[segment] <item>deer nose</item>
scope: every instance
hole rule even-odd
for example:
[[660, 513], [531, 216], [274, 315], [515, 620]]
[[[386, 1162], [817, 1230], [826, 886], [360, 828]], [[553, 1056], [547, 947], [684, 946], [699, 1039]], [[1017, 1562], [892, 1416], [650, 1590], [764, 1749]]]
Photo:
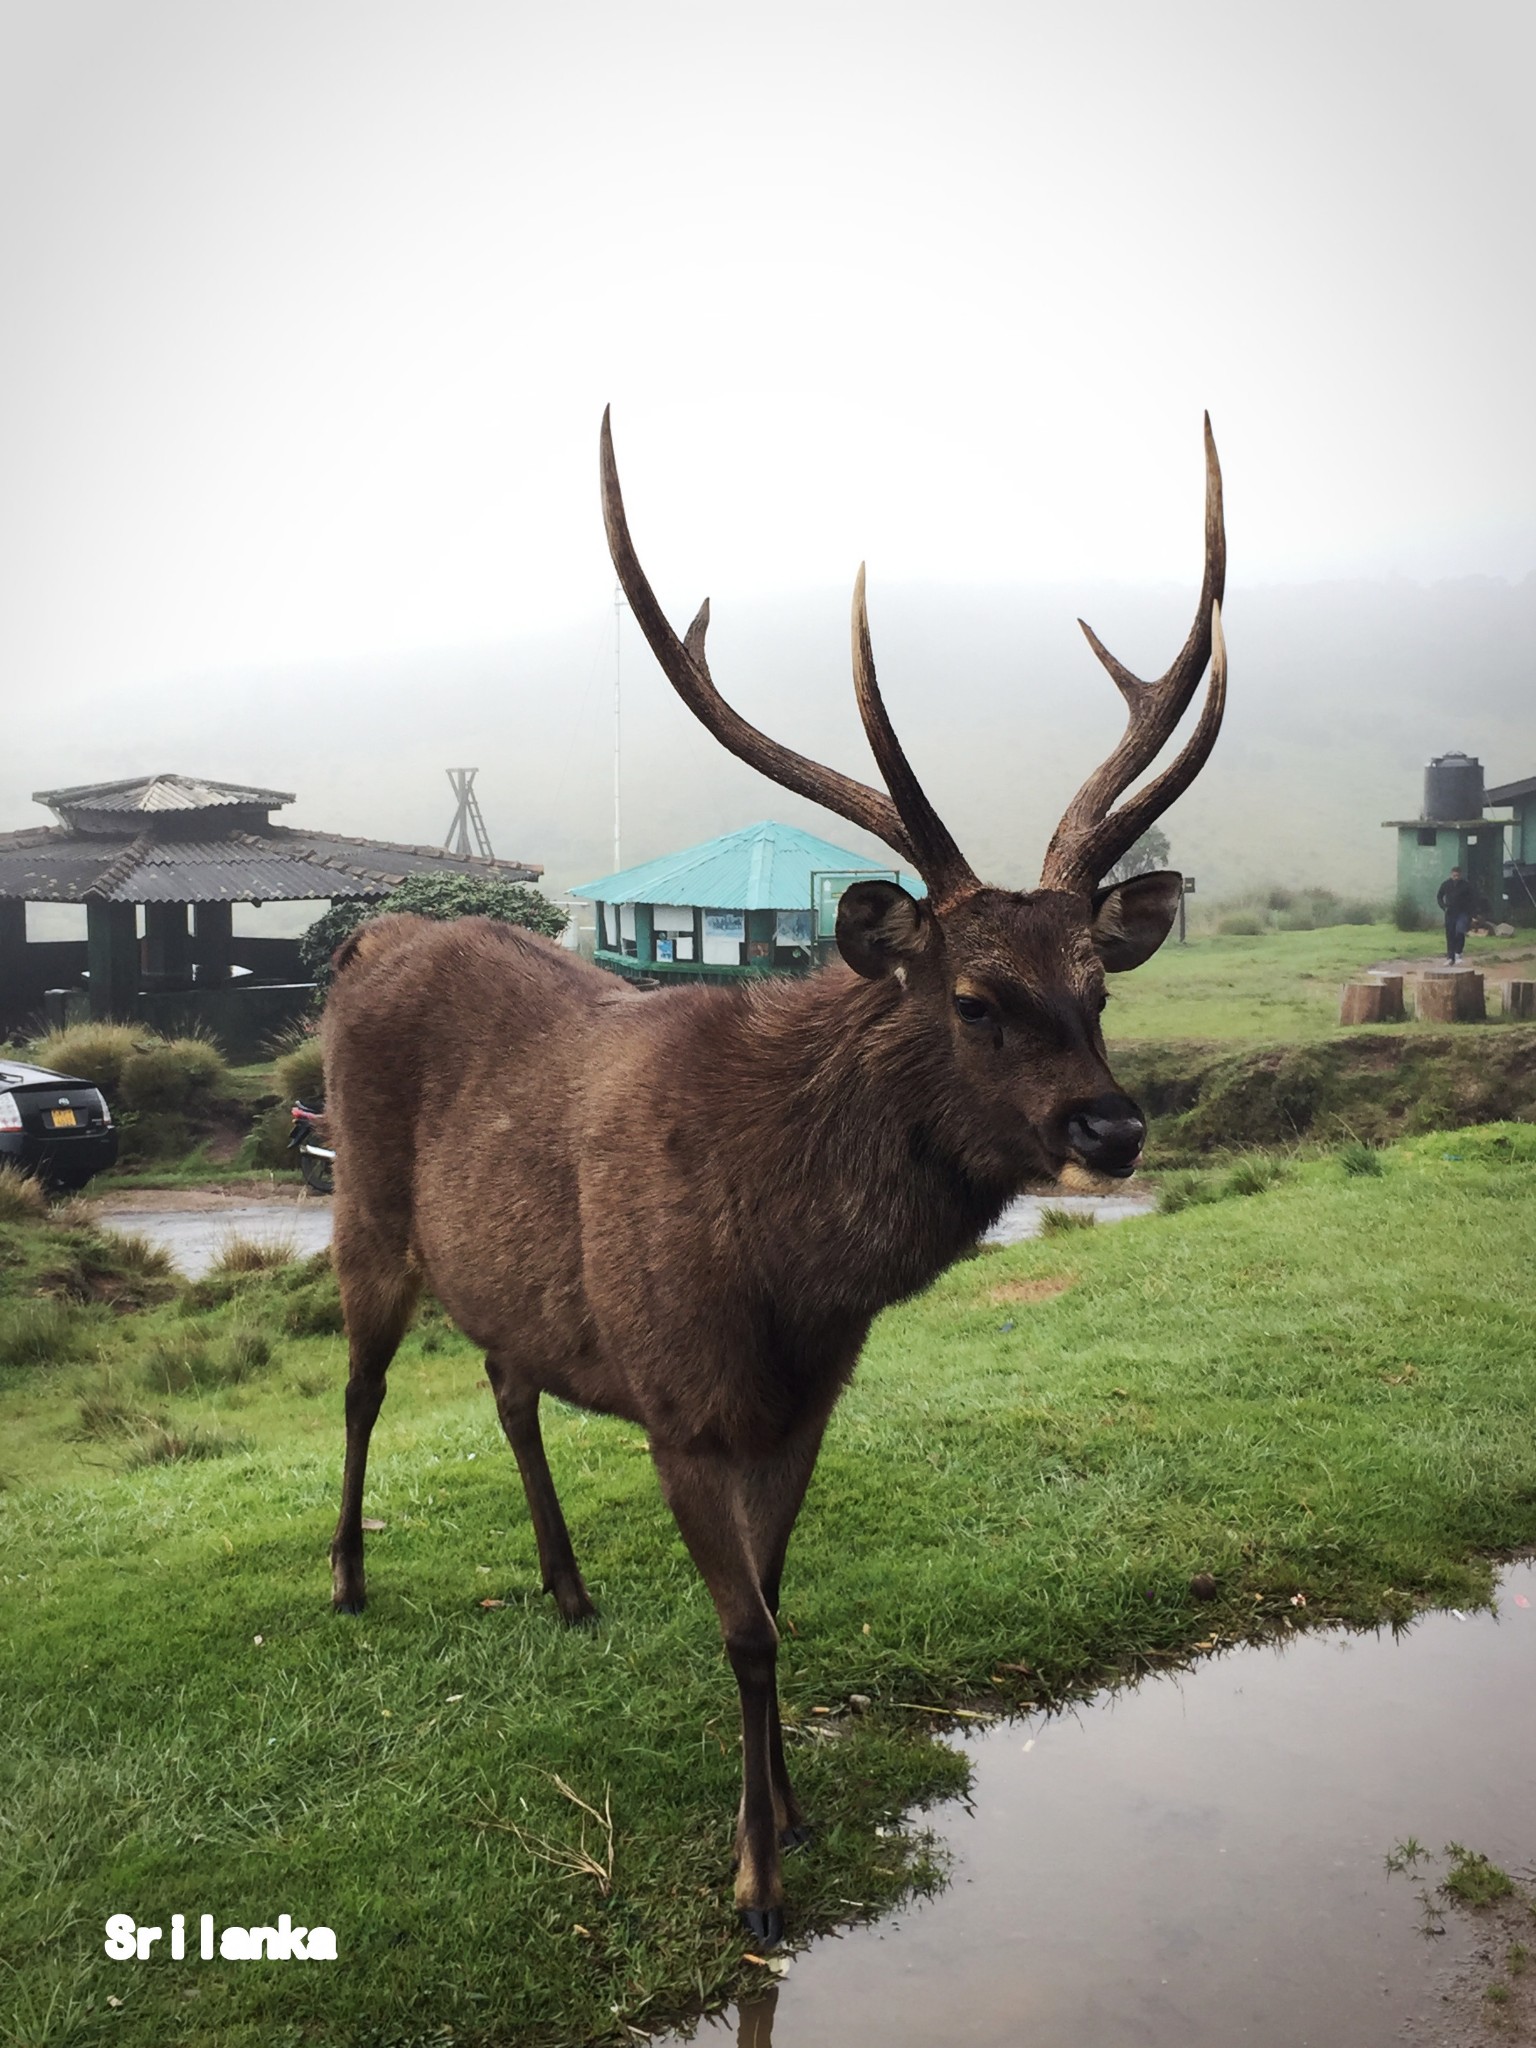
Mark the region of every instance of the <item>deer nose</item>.
[[1107, 1094], [1082, 1105], [1067, 1120], [1067, 1142], [1082, 1161], [1093, 1170], [1117, 1177], [1127, 1177], [1134, 1169], [1145, 1141], [1146, 1123], [1135, 1103], [1121, 1094]]

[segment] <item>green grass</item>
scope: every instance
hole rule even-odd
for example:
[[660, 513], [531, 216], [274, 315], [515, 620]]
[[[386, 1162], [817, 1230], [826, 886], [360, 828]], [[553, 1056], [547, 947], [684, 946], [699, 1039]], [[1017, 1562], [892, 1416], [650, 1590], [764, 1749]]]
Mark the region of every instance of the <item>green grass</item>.
[[[1222, 1044], [1312, 1041], [1337, 1033], [1340, 985], [1378, 961], [1395, 958], [1443, 960], [1443, 937], [1437, 933], [1404, 933], [1389, 924], [1335, 926], [1311, 931], [1270, 930], [1253, 936], [1192, 935], [1183, 947], [1171, 938], [1142, 968], [1109, 979], [1111, 1000], [1103, 1022], [1112, 1055], [1116, 1046], [1150, 1041], [1193, 1040]], [[1506, 941], [1471, 941], [1471, 965], [1512, 956], [1532, 943], [1533, 934], [1525, 931]], [[1376, 1031], [1412, 1032], [1421, 1027], [1410, 1024], [1370, 1027]], [[1487, 1028], [1504, 1028], [1496, 1017]]]
[[[326, 1278], [309, 1263], [215, 1280], [105, 1323], [90, 1354], [0, 1374], [0, 1434], [10, 1486], [0, 1497], [0, 1979], [21, 2019], [0, 2040], [254, 2048], [272, 2042], [573, 2044], [616, 2039], [758, 1980], [730, 1914], [728, 1856], [738, 1771], [734, 1697], [708, 1598], [662, 1506], [638, 1430], [548, 1404], [549, 1453], [600, 1622], [564, 1631], [541, 1594], [530, 1528], [478, 1355], [437, 1316], [410, 1335], [394, 1368], [370, 1466], [369, 1613], [332, 1618], [324, 1550], [336, 1512], [343, 1348], [335, 1336], [291, 1332], [295, 1300], [323, 1307]], [[826, 1926], [935, 1876], [921, 1843], [889, 1834], [894, 1814], [961, 1783], [964, 1769], [903, 1706], [1055, 1699], [1218, 1643], [1323, 1619], [1404, 1619], [1425, 1601], [1472, 1605], [1490, 1593], [1488, 1554], [1536, 1539], [1536, 1460], [1529, 1333], [1536, 1306], [1536, 1131], [1517, 1126], [1427, 1138], [1384, 1152], [1380, 1174], [1352, 1175], [1328, 1158], [1179, 1214], [1058, 1236], [960, 1264], [919, 1300], [883, 1316], [830, 1433], [786, 1573], [783, 1689], [796, 1775], [822, 1833], [785, 1867], [792, 1927]], [[325, 1966], [106, 1961], [100, 1949], [111, 1912], [165, 1925], [176, 1910], [249, 1926], [281, 1912], [337, 1929], [342, 1960]], [[185, 1389], [146, 1391], [145, 1370], [178, 1335], [217, 1360], [243, 1331], [265, 1334], [271, 1355], [236, 1379], [192, 1373]], [[612, 1889], [541, 1852], [602, 1844], [555, 1779], [613, 1823]], [[146, 1417], [178, 1442], [219, 1443], [224, 1454], [139, 1463]], [[1215, 1577], [1214, 1601], [1191, 1597], [1196, 1572]]]

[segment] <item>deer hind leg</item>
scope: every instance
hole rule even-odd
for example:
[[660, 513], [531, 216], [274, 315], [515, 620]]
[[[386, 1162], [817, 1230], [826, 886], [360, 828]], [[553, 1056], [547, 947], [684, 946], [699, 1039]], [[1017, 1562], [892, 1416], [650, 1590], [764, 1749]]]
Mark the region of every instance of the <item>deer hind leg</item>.
[[[747, 1480], [738, 1464], [720, 1455], [682, 1452], [653, 1444], [652, 1452], [662, 1489], [685, 1542], [711, 1593], [740, 1695], [743, 1754], [742, 1798], [737, 1822], [735, 1902], [750, 1933], [761, 1945], [774, 1945], [783, 1935], [780, 1828], [799, 1827], [798, 1812], [783, 1764], [776, 1685], [777, 1629], [763, 1586], [763, 1570], [777, 1558], [776, 1572], [815, 1457], [816, 1443], [755, 1464]], [[754, 1531], [761, 1531], [762, 1552], [755, 1548]]]
[[408, 1258], [403, 1230], [393, 1242], [360, 1220], [338, 1214], [333, 1256], [338, 1276], [349, 1343], [349, 1377], [345, 1395], [346, 1443], [340, 1514], [331, 1546], [334, 1609], [359, 1614], [365, 1605], [362, 1511], [365, 1474], [370, 1435], [385, 1394], [387, 1370], [410, 1319], [421, 1283]]
[[488, 1356], [487, 1367], [504, 1431], [514, 1454], [522, 1477], [536, 1539], [544, 1590], [553, 1595], [563, 1619], [571, 1625], [592, 1618], [597, 1612], [582, 1579], [548, 1465], [538, 1417], [539, 1390], [518, 1380], [506, 1366]]

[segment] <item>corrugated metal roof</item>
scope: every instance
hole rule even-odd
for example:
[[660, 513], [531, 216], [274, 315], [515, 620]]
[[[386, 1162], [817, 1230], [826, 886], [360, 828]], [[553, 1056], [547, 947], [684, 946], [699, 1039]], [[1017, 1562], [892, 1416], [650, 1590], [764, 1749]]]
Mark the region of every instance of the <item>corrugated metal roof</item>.
[[1525, 797], [1536, 794], [1536, 775], [1485, 790], [1485, 802], [1498, 805], [1510, 805]]
[[116, 902], [298, 901], [378, 898], [412, 874], [471, 874], [504, 881], [536, 881], [543, 872], [538, 864], [463, 856], [436, 849], [275, 827], [264, 833], [239, 831], [188, 839], [169, 839], [146, 830], [86, 838], [59, 826], [0, 835], [0, 898], [37, 902], [82, 902], [89, 896]]
[[[772, 821], [764, 821], [574, 888], [568, 893], [590, 901], [632, 902], [725, 909], [803, 909], [811, 906], [813, 871], [892, 873], [895, 867], [835, 845], [801, 829]], [[914, 896], [926, 893], [922, 880], [902, 873], [901, 884]]]
[[282, 806], [294, 802], [294, 794], [242, 785], [233, 785], [178, 774], [170, 773], [34, 793], [34, 800], [56, 810], [145, 813], [214, 808], [236, 805]]

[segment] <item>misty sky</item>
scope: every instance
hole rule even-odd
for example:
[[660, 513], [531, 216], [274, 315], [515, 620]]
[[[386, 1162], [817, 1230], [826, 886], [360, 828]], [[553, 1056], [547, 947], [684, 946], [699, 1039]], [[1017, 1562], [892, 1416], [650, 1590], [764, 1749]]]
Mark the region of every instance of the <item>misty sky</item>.
[[[613, 616], [596, 489], [597, 422], [610, 400], [636, 542], [674, 617], [848, 585], [867, 556], [878, 653], [881, 593], [905, 585], [1094, 585], [1198, 579], [1201, 408], [1211, 408], [1227, 476], [1233, 590], [1313, 578], [1528, 576], [1536, 566], [1532, 249], [1534, 14], [1527, 3], [1083, 4], [545, 4], [0, 1], [0, 700], [27, 709], [25, 750], [0, 738], [0, 830], [43, 821], [27, 794], [47, 784], [160, 767], [275, 780], [273, 737], [223, 713], [226, 677], [326, 663], [395, 662], [567, 634], [596, 649]], [[435, 824], [461, 740], [435, 720], [430, 688], [412, 705]], [[328, 774], [329, 824], [388, 835], [399, 821], [338, 807]], [[42, 703], [80, 743], [43, 757]], [[934, 676], [961, 719], [965, 680]], [[1126, 647], [1159, 667], [1173, 649]]]

